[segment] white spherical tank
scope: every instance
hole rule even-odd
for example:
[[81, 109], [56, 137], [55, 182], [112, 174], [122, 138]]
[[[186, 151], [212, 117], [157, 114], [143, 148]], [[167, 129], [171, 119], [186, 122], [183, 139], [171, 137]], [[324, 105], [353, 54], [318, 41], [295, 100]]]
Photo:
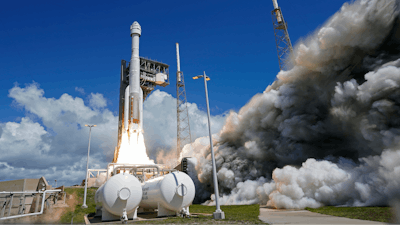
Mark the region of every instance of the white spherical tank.
[[195, 196], [195, 186], [191, 178], [186, 174], [182, 172], [174, 172], [164, 176], [152, 179], [145, 182], [142, 186], [143, 195], [140, 204], [140, 208], [149, 208], [153, 209], [158, 208], [158, 204], [167, 209], [173, 211], [178, 212], [191, 204]]
[[142, 197], [142, 189], [141, 184], [137, 178], [132, 175], [128, 174], [118, 174], [113, 176], [104, 184], [98, 189], [95, 195], [95, 203], [101, 203], [101, 206], [110, 213], [117, 216], [122, 216], [125, 208], [127, 214], [133, 213], [140, 202]]

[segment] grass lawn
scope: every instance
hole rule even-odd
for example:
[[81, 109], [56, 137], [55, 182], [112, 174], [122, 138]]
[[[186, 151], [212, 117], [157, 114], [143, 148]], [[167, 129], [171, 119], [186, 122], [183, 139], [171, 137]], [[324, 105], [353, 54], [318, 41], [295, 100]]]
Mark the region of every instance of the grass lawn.
[[394, 216], [393, 212], [390, 207], [342, 207], [328, 206], [317, 208], [316, 209], [310, 208], [306, 208], [306, 210], [317, 213], [329, 215], [349, 218], [353, 219], [357, 219], [375, 221], [384, 222], [388, 223], [393, 221]]
[[189, 208], [190, 213], [198, 213], [211, 214], [210, 216], [204, 215], [193, 216], [189, 218], [171, 217], [161, 221], [137, 222], [140, 223], [163, 224], [182, 223], [209, 224], [213, 224], [217, 223], [222, 224], [266, 224], [258, 219], [259, 213], [260, 212], [258, 203], [253, 205], [239, 205], [221, 206], [221, 210], [225, 213], [225, 220], [212, 220], [212, 213], [215, 212], [215, 206], [191, 205]]
[[[258, 218], [260, 210], [258, 203], [253, 205], [243, 205], [221, 206], [221, 209], [224, 211], [226, 219], [216, 221], [212, 219], [212, 213], [215, 211], [215, 206], [192, 205], [189, 209], [191, 213], [211, 214], [210, 216], [206, 215], [194, 215], [189, 218], [174, 217], [170, 217], [163, 220], [141, 221], [134, 222], [141, 224], [150, 224], [181, 223], [212, 224], [216, 223], [223, 224], [264, 224]], [[82, 209], [81, 207], [83, 200], [84, 188], [66, 188], [65, 191], [70, 195], [74, 195], [77, 204], [61, 216], [60, 223], [71, 223], [72, 217], [74, 224], [80, 223], [80, 224], [84, 223], [84, 215], [86, 214], [95, 213], [95, 206], [94, 198], [97, 188], [89, 188], [87, 194], [87, 209]], [[120, 223], [120, 221], [116, 221], [116, 223]], [[129, 223], [133, 222], [131, 219]]]
[[86, 214], [95, 213], [96, 211], [95, 207], [96, 205], [94, 199], [95, 193], [97, 190], [97, 188], [88, 188], [87, 191], [87, 198], [86, 205], [89, 207], [85, 209], [81, 208], [82, 204], [83, 204], [84, 188], [66, 188], [65, 191], [66, 191], [68, 195], [74, 195], [75, 200], [78, 201], [76, 205], [72, 207], [72, 209], [68, 211], [61, 216], [60, 223], [66, 223], [70, 224], [73, 217], [73, 223], [76, 224], [84, 224], [84, 215]]

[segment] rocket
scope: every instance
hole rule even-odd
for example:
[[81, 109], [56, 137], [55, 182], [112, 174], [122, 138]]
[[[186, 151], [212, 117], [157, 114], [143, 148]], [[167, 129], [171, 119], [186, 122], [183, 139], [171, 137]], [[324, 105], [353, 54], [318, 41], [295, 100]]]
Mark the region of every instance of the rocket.
[[139, 23], [135, 21], [130, 27], [130, 31], [132, 39], [132, 51], [130, 64], [129, 69], [129, 86], [127, 86], [125, 91], [124, 114], [124, 126], [129, 135], [134, 134], [140, 135], [138, 134], [143, 131], [143, 91], [140, 86], [140, 69], [139, 46], [139, 39], [141, 35], [141, 27]]

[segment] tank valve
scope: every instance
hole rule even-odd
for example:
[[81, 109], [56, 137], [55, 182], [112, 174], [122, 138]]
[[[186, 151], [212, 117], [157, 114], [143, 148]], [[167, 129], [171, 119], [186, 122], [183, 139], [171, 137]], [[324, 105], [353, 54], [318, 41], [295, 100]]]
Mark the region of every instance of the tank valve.
[[186, 218], [190, 218], [190, 215], [188, 211], [184, 208], [183, 207], [179, 213], [181, 217]]
[[126, 209], [124, 207], [123, 212], [121, 218], [122, 223], [126, 224], [128, 220]]

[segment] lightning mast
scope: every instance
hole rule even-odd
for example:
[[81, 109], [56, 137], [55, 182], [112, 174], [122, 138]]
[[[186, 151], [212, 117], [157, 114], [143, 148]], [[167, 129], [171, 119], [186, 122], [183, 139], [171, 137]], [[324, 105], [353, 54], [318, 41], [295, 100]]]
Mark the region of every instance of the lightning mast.
[[283, 17], [282, 11], [278, 5], [277, 0], [272, 0], [274, 6], [274, 10], [272, 10], [272, 19], [274, 31], [277, 50], [279, 64], [280, 70], [283, 70], [287, 65], [288, 60], [289, 62], [289, 56], [293, 51], [292, 45], [289, 36], [288, 32], [287, 25]]
[[176, 43], [177, 65], [177, 81], [176, 85], [177, 91], [177, 155], [178, 159], [181, 151], [185, 144], [191, 143], [191, 136], [189, 120], [187, 105], [187, 101], [184, 81], [184, 77], [182, 71], [180, 71], [180, 64], [179, 47], [179, 43]]

